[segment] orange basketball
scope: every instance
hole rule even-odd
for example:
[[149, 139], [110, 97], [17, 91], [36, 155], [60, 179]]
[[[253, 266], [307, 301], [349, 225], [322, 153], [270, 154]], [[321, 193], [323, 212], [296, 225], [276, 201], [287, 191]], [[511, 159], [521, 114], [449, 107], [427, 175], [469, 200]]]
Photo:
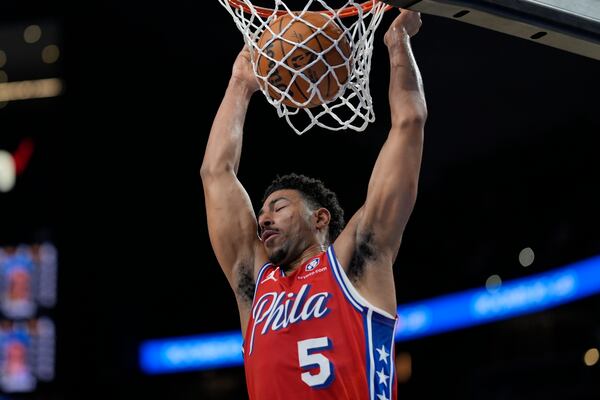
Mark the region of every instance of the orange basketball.
[[[273, 35], [267, 28], [258, 40], [258, 46], [262, 51], [257, 60], [257, 76], [267, 78], [268, 84], [259, 79], [259, 81], [273, 99], [280, 100], [282, 94], [272, 87], [276, 87], [284, 93], [289, 86], [288, 94], [294, 101], [285, 96], [282, 101], [286, 106], [307, 108], [314, 107], [336, 98], [341, 89], [340, 85], [344, 85], [348, 79], [350, 62], [347, 66], [345, 62], [350, 56], [350, 45], [342, 29], [332, 20], [328, 16], [315, 12], [308, 12], [301, 16], [302, 20], [295, 20], [293, 16], [289, 14], [278, 17], [270, 24], [270, 28], [277, 37], [271, 41]], [[310, 91], [311, 83], [317, 83], [316, 90]], [[283, 61], [286, 66], [280, 64], [275, 68], [276, 62], [272, 60]], [[314, 28], [302, 21], [306, 21], [316, 27]], [[314, 62], [311, 66], [303, 70], [301, 69]], [[316, 60], [322, 52], [322, 59]], [[296, 42], [304, 47], [295, 46]], [[318, 90], [323, 100], [317, 95]], [[337, 39], [338, 46], [333, 45]], [[297, 74], [292, 71], [302, 71]], [[320, 32], [315, 34], [320, 27]]]

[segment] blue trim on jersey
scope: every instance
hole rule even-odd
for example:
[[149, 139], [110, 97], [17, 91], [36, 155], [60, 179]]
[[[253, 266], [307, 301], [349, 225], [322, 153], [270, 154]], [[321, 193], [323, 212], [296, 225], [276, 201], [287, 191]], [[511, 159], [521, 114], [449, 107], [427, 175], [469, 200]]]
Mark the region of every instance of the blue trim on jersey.
[[369, 312], [375, 315], [371, 320], [371, 337], [368, 345], [372, 350], [374, 370], [369, 377], [369, 385], [374, 388], [373, 396], [373, 400], [383, 398], [388, 399], [392, 399], [393, 388], [394, 364], [394, 336], [395, 326], [390, 327], [388, 320], [381, 318], [377, 318], [377, 314], [372, 311]]
[[359, 297], [358, 292], [354, 292], [355, 288], [350, 288], [351, 283], [345, 275], [344, 271], [338, 261], [332, 244], [328, 249], [327, 253], [334, 277], [349, 303], [362, 314], [365, 338], [366, 364], [366, 377], [370, 400], [392, 399], [394, 366], [393, 361], [394, 350], [393, 346], [395, 329], [397, 320], [383, 314], [364, 299]]
[[365, 337], [366, 341], [365, 345], [366, 353], [366, 373], [367, 385], [369, 393], [369, 399], [374, 400], [374, 391], [373, 380], [372, 376], [373, 372], [372, 369], [374, 365], [374, 361], [372, 341], [372, 327], [370, 318], [370, 314], [373, 314], [368, 312], [367, 314], [363, 316], [365, 328], [364, 329]]
[[378, 323], [384, 324], [389, 326], [390, 327], [394, 328], [396, 325], [396, 321], [398, 320], [393, 320], [388, 317], [384, 315], [379, 314], [376, 310], [373, 310], [373, 319]]
[[355, 308], [361, 312], [365, 310], [373, 310], [374, 314], [380, 318], [389, 321], [389, 325], [394, 325], [396, 321], [397, 317], [389, 315], [385, 310], [381, 310], [371, 304], [359, 294], [357, 290], [353, 287], [344, 270], [338, 261], [332, 244], [328, 249], [328, 255], [330, 260], [330, 264], [332, 264], [335, 273], [335, 277], [347, 298]]
[[346, 298], [354, 308], [363, 314], [364, 310], [360, 304], [353, 298], [345, 284], [341, 275], [340, 274], [344, 272], [340, 270], [341, 266], [337, 263], [337, 259], [333, 249], [333, 245], [330, 245], [327, 251], [329, 262], [333, 271], [335, 279], [342, 290]]
[[[389, 379], [389, 399], [392, 399], [393, 393], [393, 388], [395, 373], [395, 362], [391, 362], [391, 367]], [[391, 342], [390, 346], [392, 354], [396, 355], [395, 354], [395, 336], [397, 324], [395, 324], [392, 333]]]
[[254, 298], [256, 297], [256, 293], [261, 280], [263, 274], [265, 270], [268, 266], [272, 265], [272, 263], [268, 262], [267, 262], [260, 268], [255, 282], [255, 288], [254, 293], [252, 306], [254, 306]]
[[[254, 307], [254, 303], [256, 299], [256, 294], [258, 290], [262, 276], [267, 267], [268, 267], [273, 264], [269, 262], [266, 262], [259, 270], [255, 283], [255, 286], [251, 309], [255, 308]], [[249, 354], [253, 353], [252, 352], [253, 346], [253, 338], [251, 341], [251, 346], [249, 350]], [[244, 350], [245, 340], [243, 340], [242, 343], [242, 353], [245, 354]], [[250, 315], [249, 323], [250, 322], [252, 321], [252, 315]]]

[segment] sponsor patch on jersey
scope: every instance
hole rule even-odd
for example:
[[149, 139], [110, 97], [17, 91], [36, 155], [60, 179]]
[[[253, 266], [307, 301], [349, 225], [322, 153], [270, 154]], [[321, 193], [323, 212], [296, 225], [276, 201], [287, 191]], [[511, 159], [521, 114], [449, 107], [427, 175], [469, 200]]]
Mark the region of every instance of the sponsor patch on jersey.
[[317, 267], [319, 265], [320, 259], [318, 258], [314, 258], [310, 263], [306, 265], [305, 270], [306, 271], [310, 271]]

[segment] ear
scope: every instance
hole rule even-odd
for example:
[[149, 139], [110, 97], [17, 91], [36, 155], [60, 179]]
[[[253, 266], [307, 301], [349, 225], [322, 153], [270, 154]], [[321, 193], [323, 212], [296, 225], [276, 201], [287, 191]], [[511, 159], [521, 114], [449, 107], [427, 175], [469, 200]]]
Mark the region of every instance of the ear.
[[331, 217], [330, 212], [325, 208], [318, 208], [320, 209], [315, 210], [313, 215], [316, 217], [316, 222], [315, 220], [317, 230], [322, 230], [326, 228], [329, 224]]

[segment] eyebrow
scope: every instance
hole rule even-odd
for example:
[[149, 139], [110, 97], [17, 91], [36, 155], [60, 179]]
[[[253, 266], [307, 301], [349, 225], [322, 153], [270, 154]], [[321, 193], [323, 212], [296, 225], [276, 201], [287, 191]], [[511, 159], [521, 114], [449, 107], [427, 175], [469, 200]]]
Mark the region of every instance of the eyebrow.
[[[286, 200], [290, 201], [287, 197], [283, 196], [276, 198], [270, 201], [269, 203], [269, 207], [270, 207], [278, 201], [281, 200]], [[258, 213], [257, 216], [258, 217], [264, 213], [263, 208], [261, 208]]]

